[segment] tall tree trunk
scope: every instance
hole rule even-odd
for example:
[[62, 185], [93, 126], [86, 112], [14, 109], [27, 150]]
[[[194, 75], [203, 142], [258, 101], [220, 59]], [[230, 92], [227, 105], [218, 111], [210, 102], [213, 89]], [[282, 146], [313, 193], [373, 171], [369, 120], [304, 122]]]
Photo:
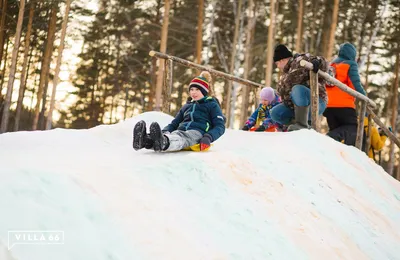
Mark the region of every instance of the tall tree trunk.
[[46, 81], [44, 87], [42, 98], [42, 106], [40, 110], [39, 116], [38, 127], [37, 129], [43, 130], [45, 126], [45, 114], [47, 103], [47, 96], [49, 84], [49, 73], [47, 77], [46, 76]]
[[177, 92], [178, 92], [177, 103], [175, 114], [179, 111], [179, 107], [181, 106], [183, 97], [183, 91], [184, 91], [183, 87], [178, 87]]
[[[150, 111], [153, 110], [154, 104], [154, 102], [157, 78], [156, 71], [157, 71], [156, 66], [157, 68], [157, 59], [156, 57], [152, 57], [151, 66], [150, 84], [148, 97], [148, 101], [146, 105], [146, 111]], [[160, 18], [161, 0], [157, 0], [157, 10], [155, 18], [153, 22], [153, 23], [158, 25], [159, 23]]]
[[[360, 32], [358, 36], [355, 41], [356, 43], [357, 41], [358, 50], [357, 52], [359, 57], [357, 58], [360, 58], [362, 54], [363, 46], [364, 42], [366, 42], [366, 39], [364, 39], [366, 31], [367, 20], [367, 16], [370, 15], [371, 17], [371, 12], [370, 10], [374, 9], [370, 6], [369, 5], [369, 1], [371, 0], [362, 0], [362, 5], [363, 7], [359, 10], [359, 14], [361, 18], [357, 20], [358, 23], [361, 28], [360, 27]], [[375, 19], [374, 15], [371, 19], [371, 21]]]
[[[168, 30], [169, 20], [170, 0], [165, 0], [164, 9], [164, 13], [162, 29], [161, 33], [160, 52], [162, 53], [166, 53], [167, 45]], [[164, 62], [163, 60], [159, 60], [159, 66], [157, 78], [157, 82], [155, 96], [156, 99], [155, 110], [160, 112], [161, 108], [162, 89], [164, 74]], [[168, 102], [165, 100], [163, 100], [163, 102]]]
[[367, 93], [369, 92], [367, 92], [369, 85], [369, 77], [368, 77], [370, 70], [370, 55], [368, 55], [367, 62], [366, 72], [365, 76], [365, 80], [364, 89], [366, 92]]
[[[32, 112], [33, 105], [35, 93], [36, 92], [36, 88], [35, 86], [37, 85], [38, 79], [38, 74], [36, 74], [34, 78], [34, 83], [32, 87], [32, 91], [30, 92], [32, 92], [30, 104], [30, 108], [31, 112]], [[29, 121], [33, 120], [32, 119], [32, 114], [33, 113], [29, 113]]]
[[[248, 89], [249, 95], [249, 100], [248, 109], [252, 110], [252, 108], [256, 105], [254, 104], [258, 102], [257, 101], [254, 97], [256, 96], [258, 88], [254, 87], [255, 88]], [[253, 64], [252, 59], [253, 61], [252, 57], [249, 61], [249, 66], [248, 77], [250, 77], [252, 70]], [[251, 42], [254, 43], [256, 27], [255, 25], [252, 29], [251, 36]], [[256, 1], [254, 5], [255, 13], [255, 17], [258, 6]], [[257, 20], [257, 18], [256, 16], [255, 18], [255, 24]], [[254, 98], [251, 98], [252, 97]]]
[[313, 18], [311, 22], [310, 37], [310, 48], [309, 52], [314, 54], [316, 52], [315, 49], [316, 49], [315, 44], [316, 40], [315, 42], [316, 35], [315, 33], [316, 27], [316, 23], [318, 16], [319, 1], [315, 1], [317, 2], [314, 2], [312, 7], [313, 13]]
[[297, 30], [296, 46], [296, 50], [299, 54], [301, 52], [302, 36], [303, 15], [303, 0], [299, 0], [298, 2], [299, 4], [298, 13]]
[[[398, 104], [398, 92], [399, 74], [400, 52], [398, 51], [397, 50], [396, 58], [396, 62], [394, 75], [395, 77], [393, 83], [393, 92], [392, 111], [391, 124], [393, 133], [396, 135], [397, 130], [397, 126]], [[393, 170], [395, 159], [394, 148], [394, 143], [392, 140], [390, 144], [390, 149], [388, 167], [387, 172], [391, 175], [393, 175]]]
[[[232, 82], [233, 86], [233, 90], [231, 96], [231, 100], [230, 117], [229, 128], [233, 128], [234, 126], [236, 108], [236, 104], [238, 97], [237, 93], [239, 88], [239, 83], [235, 82]], [[237, 52], [242, 53], [243, 51], [243, 40], [242, 42], [244, 27], [244, 14], [245, 14], [241, 9], [240, 12], [240, 24], [239, 31], [237, 39], [238, 39], [237, 48]], [[240, 77], [239, 70], [241, 66], [241, 62], [239, 56], [240, 55], [236, 55], [235, 63], [233, 73], [233, 75]]]
[[[93, 83], [91, 87], [90, 96], [90, 106], [88, 110], [90, 114], [90, 118], [88, 124], [88, 128], [92, 128], [96, 124], [93, 122], [97, 122], [98, 118], [96, 118], [96, 114], [94, 109], [95, 97], [95, 93], [97, 88], [98, 90], [100, 85], [99, 80], [100, 82], [99, 75], [100, 74], [99, 71], [100, 70], [97, 66], [95, 80]], [[97, 59], [94, 63], [94, 64], [98, 65]], [[97, 57], [97, 53], [93, 56]]]
[[1, 17], [0, 22], [0, 65], [3, 57], [4, 44], [7, 37], [6, 36], [6, 30], [5, 25], [7, 14], [7, 0], [0, 0], [1, 1], [2, 1]]
[[209, 28], [205, 29], [210, 32], [211, 32], [211, 34], [209, 38], [207, 40], [207, 51], [208, 49], [207, 55], [205, 55], [204, 65], [208, 65], [210, 60], [209, 55], [208, 55], [211, 50], [212, 46], [211, 46], [214, 39], [214, 35], [213, 31], [214, 31], [215, 12], [217, 0], [212, 0], [209, 4], [211, 7], [212, 8], [210, 16]]
[[338, 17], [339, 4], [339, 0], [334, 0], [334, 5], [332, 15], [332, 23], [331, 23], [329, 39], [328, 44], [326, 55], [327, 60], [330, 61], [332, 57], [333, 48], [335, 41], [335, 35]]
[[385, 99], [386, 109], [386, 113], [383, 113], [384, 117], [384, 120], [385, 124], [390, 124], [390, 120], [391, 116], [390, 114], [392, 106], [393, 99], [392, 94], [394, 90], [393, 91], [394, 84], [389, 84], [388, 86], [388, 90], [387, 90], [389, 94], [387, 97], [386, 101]]
[[[111, 91], [112, 100], [110, 116], [110, 124], [112, 124], [112, 119], [114, 107], [117, 112], [118, 105], [118, 101], [116, 103], [115, 100], [116, 99], [118, 100], [118, 95], [120, 91], [119, 78], [119, 72], [120, 68], [119, 64], [122, 62], [120, 62], [121, 44], [121, 38], [122, 38], [121, 34], [118, 34], [117, 47], [116, 62], [116, 66], [114, 70], [114, 82], [113, 87]], [[115, 121], [117, 121], [117, 117], [115, 115]], [[117, 103], [116, 105], [114, 104]]]
[[197, 30], [196, 57], [196, 62], [201, 65], [202, 44], [203, 30], [203, 22], [204, 4], [204, 0], [198, 0], [198, 6], [199, 4], [198, 11], [198, 19]]
[[[6, 71], [7, 61], [8, 55], [8, 51], [9, 43], [8, 38], [7, 36], [5, 41], [6, 43], [5, 54], [4, 61], [4, 65], [1, 74], [0, 91], [0, 104], [1, 106], [2, 95], [3, 85], [5, 77]], [[1, 60], [0, 62], [1, 64]]]
[[28, 73], [27, 69], [30, 47], [30, 42], [32, 27], [35, 4], [34, 2], [30, 2], [29, 17], [25, 38], [24, 55], [22, 69], [20, 81], [20, 85], [16, 111], [14, 126], [14, 131], [18, 131], [19, 129], [20, 118], [23, 105], [23, 101], [25, 92], [26, 81], [25, 80], [26, 76]]
[[[232, 53], [230, 63], [229, 74], [233, 74], [234, 72], [237, 49], [237, 46], [240, 23], [242, 4], [242, 0], [238, 0], [238, 6], [236, 14], [235, 23], [235, 27], [232, 44]], [[225, 95], [226, 100], [225, 105], [225, 111], [227, 118], [227, 125], [229, 126], [232, 119], [230, 114], [231, 108], [231, 103], [232, 85], [232, 81], [229, 80], [227, 83], [227, 87]]]
[[275, 11], [275, 0], [270, 0], [270, 24], [268, 30], [267, 54], [266, 63], [267, 64], [266, 69], [266, 75], [265, 82], [266, 86], [271, 86], [272, 80], [273, 60], [273, 55], [274, 37], [275, 17], [276, 16]]
[[[125, 87], [125, 96], [124, 111], [124, 115], [123, 120], [126, 120], [127, 116], [128, 106], [129, 88], [127, 87]], [[144, 96], [142, 95], [141, 95], [142, 97]]]
[[365, 38], [364, 40], [365, 32], [365, 22], [363, 22], [362, 21], [361, 28], [358, 44], [358, 53], [359, 59], [362, 55], [362, 52], [363, 44], [366, 40]]
[[157, 58], [152, 56], [151, 61], [150, 80], [150, 86], [149, 97], [146, 108], [146, 111], [150, 111], [153, 110], [154, 102], [155, 91], [156, 87], [157, 77], [156, 70], [157, 72]]
[[[100, 119], [96, 119], [95, 123], [97, 124], [98, 121], [104, 122], [104, 118], [106, 113], [106, 109], [105, 109], [107, 105], [106, 102], [106, 94], [104, 94], [100, 100], [100, 102], [102, 102], [101, 106], [103, 109], [103, 111], [101, 112], [95, 111], [93, 107], [93, 110], [96, 112], [92, 112]], [[107, 91], [107, 86], [104, 86], [104, 93], [108, 92]], [[101, 81], [101, 79], [98, 80]], [[93, 126], [95, 126], [94, 123]]]
[[368, 42], [366, 53], [360, 58], [359, 66], [359, 70], [361, 70], [363, 68], [365, 61], [366, 58], [369, 54], [371, 50], [372, 44], [375, 40], [375, 38], [381, 26], [381, 23], [384, 16], [384, 12], [385, 14], [388, 7], [390, 1], [386, 1], [384, 7], [381, 12], [376, 26], [374, 28], [371, 37]]
[[53, 113], [55, 102], [56, 91], [58, 83], [62, 57], [64, 48], [64, 44], [66, 32], [68, 21], [68, 17], [70, 8], [71, 0], [66, 0], [66, 4], [62, 26], [61, 32], [60, 43], [58, 50], [58, 54], [56, 64], [55, 72], [53, 80], [53, 85], [49, 111], [47, 116], [47, 120], [45, 129], [47, 130], [51, 129], [52, 123]]
[[19, 12], [18, 16], [17, 25], [15, 36], [15, 41], [13, 50], [12, 55], [10, 70], [8, 81], [7, 90], [6, 96], [4, 104], [1, 124], [0, 129], [0, 133], [3, 133], [7, 131], [9, 115], [9, 110], [11, 105], [13, 85], [14, 81], [17, 62], [17, 58], [20, 41], [21, 32], [22, 28], [24, 11], [25, 5], [25, 0], [20, 0]]
[[[320, 51], [321, 55], [325, 57], [327, 56], [329, 42], [330, 36], [330, 30], [332, 25], [333, 9], [333, 0], [327, 0], [325, 3], [325, 15], [323, 15], [322, 32]], [[317, 45], [319, 45], [318, 42]]]
[[[32, 64], [34, 64], [34, 62], [32, 61], [34, 57], [33, 52], [34, 48], [30, 48], [30, 51], [28, 55], [28, 64], [26, 70], [26, 74], [24, 79], [20, 79], [23, 80], [24, 80], [25, 91], [28, 90], [32, 92], [32, 88], [33, 90], [35, 87], [33, 83], [31, 89], [26, 88], [29, 76], [30, 69]], [[33, 37], [34, 41], [32, 42], [34, 42], [37, 36], [35, 33]], [[32, 109], [32, 106], [29, 106], [29, 109]], [[25, 92], [24, 95], [22, 96], [25, 96]], [[32, 95], [33, 97], [33, 94]]]
[[[248, 10], [249, 14], [246, 35], [245, 51], [244, 70], [244, 76], [243, 74], [244, 79], [248, 79], [251, 68], [252, 60], [252, 52], [253, 32], [254, 32], [253, 28], [255, 28], [256, 18], [254, 0], [249, 0]], [[242, 89], [242, 104], [240, 124], [242, 127], [247, 119], [249, 108], [249, 101], [250, 87], [243, 84]]]
[[[37, 102], [35, 107], [34, 116], [32, 127], [32, 130], [36, 130], [38, 126], [39, 114], [41, 110], [41, 104], [44, 94], [44, 90], [46, 82], [48, 78], [51, 59], [56, 28], [57, 12], [57, 4], [53, 4], [51, 11], [51, 16], [49, 22], [49, 26], [47, 36], [47, 40], [42, 61], [41, 67], [41, 71], [39, 84], [37, 96]], [[42, 106], [46, 106], [43, 102]]]
[[114, 103], [114, 96], [111, 96], [110, 112], [110, 115], [109, 124], [112, 124], [113, 123], [112, 119], [113, 115]]

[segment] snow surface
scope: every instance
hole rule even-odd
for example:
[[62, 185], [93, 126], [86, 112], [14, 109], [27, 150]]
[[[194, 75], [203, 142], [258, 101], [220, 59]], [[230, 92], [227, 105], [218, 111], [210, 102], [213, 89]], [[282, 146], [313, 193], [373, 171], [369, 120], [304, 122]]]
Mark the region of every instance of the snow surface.
[[[228, 130], [208, 152], [191, 152], [155, 153], [149, 150], [133, 151], [132, 146], [132, 128], [136, 122], [143, 119], [149, 124], [157, 120], [163, 127], [171, 120], [171, 116], [157, 112], [148, 112], [114, 125], [103, 125], [87, 130], [60, 130], [8, 133], [0, 135], [0, 260], [56, 260], [177, 259], [400, 259], [400, 184], [364, 154], [353, 147], [346, 146], [312, 130], [305, 130], [287, 133], [259, 133]], [[9, 230], [64, 230], [64, 245], [38, 245], [16, 244], [9, 250], [8, 235]]]

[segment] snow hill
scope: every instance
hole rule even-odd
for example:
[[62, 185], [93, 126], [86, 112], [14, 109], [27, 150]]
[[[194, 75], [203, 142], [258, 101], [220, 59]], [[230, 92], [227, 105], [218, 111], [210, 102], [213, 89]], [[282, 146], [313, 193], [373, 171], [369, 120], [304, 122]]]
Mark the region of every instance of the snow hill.
[[[190, 152], [156, 153], [148, 150], [134, 151], [132, 147], [132, 128], [136, 122], [143, 119], [149, 124], [156, 119], [163, 127], [171, 120], [171, 116], [157, 112], [148, 112], [114, 125], [103, 125], [87, 130], [60, 130], [7, 133], [0, 136], [0, 260], [65, 260], [192, 259], [357, 259], [400, 259], [400, 184], [364, 154], [353, 147], [346, 146], [312, 130], [305, 130], [287, 133], [252, 133], [229, 129], [208, 152]], [[45, 232], [59, 231], [64, 235], [60, 244], [43, 244], [44, 241], [13, 236], [14, 232]]]

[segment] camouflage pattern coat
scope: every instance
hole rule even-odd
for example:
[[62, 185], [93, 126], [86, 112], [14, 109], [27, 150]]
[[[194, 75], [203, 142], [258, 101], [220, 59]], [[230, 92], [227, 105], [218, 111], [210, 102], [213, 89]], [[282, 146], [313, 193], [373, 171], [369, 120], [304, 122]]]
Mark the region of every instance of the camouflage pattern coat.
[[[309, 70], [301, 66], [300, 65], [300, 61], [303, 60], [310, 62], [315, 59], [319, 59], [321, 63], [319, 69], [326, 72], [328, 67], [328, 63], [324, 57], [318, 56], [314, 56], [308, 53], [304, 54], [296, 54], [293, 58], [292, 57], [284, 68], [278, 84], [277, 91], [285, 105], [293, 109], [294, 109], [294, 105], [292, 101], [290, 96], [293, 86], [298, 84], [303, 85], [309, 88]], [[322, 77], [318, 77], [319, 97], [327, 103], [327, 95], [325, 86], [326, 82]]]

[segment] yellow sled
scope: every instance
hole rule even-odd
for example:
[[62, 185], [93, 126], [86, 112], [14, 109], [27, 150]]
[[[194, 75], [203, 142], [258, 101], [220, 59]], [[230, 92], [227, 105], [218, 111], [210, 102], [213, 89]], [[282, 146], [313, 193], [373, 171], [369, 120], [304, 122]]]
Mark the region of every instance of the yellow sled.
[[212, 145], [207, 148], [204, 150], [200, 150], [200, 144], [196, 144], [191, 146], [190, 146], [183, 149], [185, 151], [190, 151], [201, 152], [208, 151], [211, 147]]

